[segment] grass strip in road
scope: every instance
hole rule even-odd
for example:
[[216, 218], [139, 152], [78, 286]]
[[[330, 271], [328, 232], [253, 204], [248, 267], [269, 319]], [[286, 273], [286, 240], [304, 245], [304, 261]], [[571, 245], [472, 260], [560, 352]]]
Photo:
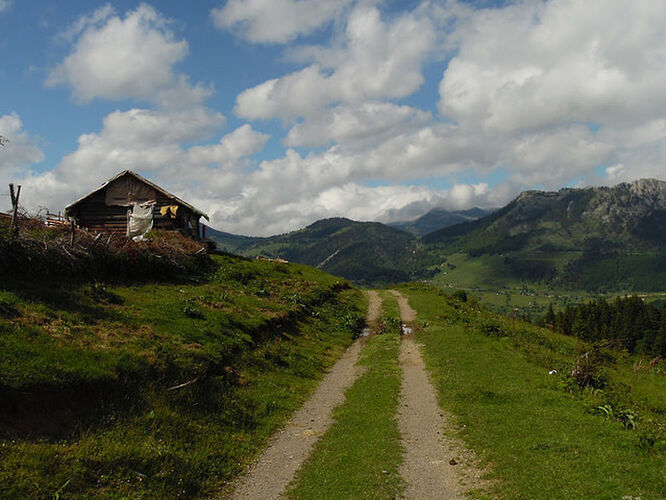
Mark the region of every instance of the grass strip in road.
[[[363, 499], [396, 498], [403, 486], [398, 469], [401, 460], [402, 450], [396, 417], [401, 379], [401, 371], [398, 365], [400, 338], [399, 323], [397, 319], [384, 316], [382, 333], [371, 336], [361, 354], [360, 364], [366, 366], [366, 371], [347, 392], [345, 403], [334, 411], [335, 422], [314, 448], [313, 452], [299, 472], [288, 493], [288, 497], [294, 499]], [[395, 300], [384, 296], [386, 302]]]
[[[591, 413], [579, 397], [564, 391], [557, 375], [551, 375], [535, 356], [527, 356], [525, 348], [517, 351], [510, 338], [484, 335], [475, 325], [492, 320], [490, 313], [455, 303], [434, 291], [419, 287], [404, 288], [420, 319], [428, 323], [419, 336], [424, 345], [424, 357], [439, 395], [441, 406], [457, 416], [466, 443], [491, 465], [497, 478], [495, 494], [500, 498], [560, 499], [577, 498], [666, 498], [666, 453], [642, 445], [640, 430], [627, 430], [620, 423]], [[552, 333], [553, 348], [559, 342]], [[562, 349], [568, 339], [562, 338]]]
[[400, 319], [400, 312], [398, 304], [396, 298], [387, 290], [380, 290], [379, 293], [382, 299], [382, 303], [383, 313], [384, 318], [395, 318]]

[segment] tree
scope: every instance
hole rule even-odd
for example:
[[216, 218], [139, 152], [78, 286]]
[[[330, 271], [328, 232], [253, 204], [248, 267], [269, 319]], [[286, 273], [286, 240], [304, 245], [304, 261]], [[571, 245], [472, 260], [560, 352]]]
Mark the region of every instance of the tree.
[[2, 146], [6, 145], [9, 141], [9, 139], [1, 135], [0, 136], [0, 146]]
[[555, 330], [556, 326], [556, 316], [553, 307], [552, 303], [549, 303], [549, 305], [548, 310], [544, 319], [544, 324], [549, 327]]

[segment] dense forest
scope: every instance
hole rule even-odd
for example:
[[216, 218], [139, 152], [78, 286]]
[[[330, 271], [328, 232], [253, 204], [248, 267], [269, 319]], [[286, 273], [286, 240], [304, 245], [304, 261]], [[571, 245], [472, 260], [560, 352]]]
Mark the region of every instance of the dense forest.
[[631, 352], [657, 356], [666, 356], [666, 305], [650, 305], [637, 296], [629, 296], [609, 302], [602, 298], [583, 304], [567, 307], [562, 311], [555, 313], [551, 305], [542, 322], [562, 333], [576, 336], [588, 341], [610, 340], [618, 346]]

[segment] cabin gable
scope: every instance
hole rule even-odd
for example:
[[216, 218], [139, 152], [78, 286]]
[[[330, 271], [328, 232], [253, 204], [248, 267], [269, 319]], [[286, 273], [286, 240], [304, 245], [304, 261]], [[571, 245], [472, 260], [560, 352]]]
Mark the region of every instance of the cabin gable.
[[154, 203], [152, 207], [153, 228], [165, 230], [177, 230], [185, 235], [196, 239], [200, 238], [200, 216], [207, 216], [182, 200], [131, 171], [126, 171], [113, 178], [91, 193], [68, 206], [65, 211], [66, 216], [74, 220], [78, 226], [86, 229], [128, 235], [128, 225], [135, 203]]

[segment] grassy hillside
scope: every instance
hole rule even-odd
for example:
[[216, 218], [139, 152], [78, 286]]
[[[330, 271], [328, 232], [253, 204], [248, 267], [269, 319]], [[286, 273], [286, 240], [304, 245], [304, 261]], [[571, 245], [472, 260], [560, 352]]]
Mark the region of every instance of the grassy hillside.
[[494, 498], [666, 498], [666, 418], [664, 403], [666, 379], [664, 362], [629, 356], [480, 309], [474, 301], [463, 302], [425, 285], [408, 285], [403, 288], [422, 323], [418, 337], [423, 342], [426, 362], [439, 393], [441, 406], [456, 415], [460, 434], [491, 471]]
[[[234, 247], [232, 251], [249, 256], [262, 255], [270, 257], [281, 257], [288, 260], [318, 267], [327, 272], [344, 277], [362, 284], [376, 284], [397, 282], [424, 277], [428, 275], [427, 267], [434, 262], [416, 237], [408, 233], [377, 223], [357, 222], [342, 218], [334, 218], [319, 221], [301, 230], [283, 235], [257, 239], [235, 240], [240, 243]], [[217, 239], [220, 245], [230, 248], [231, 240], [227, 237]]]
[[31, 279], [4, 276], [0, 282], [0, 431], [0, 498], [189, 498], [217, 492], [251, 460], [263, 443], [304, 399], [323, 373], [351, 341], [362, 321], [363, 297], [345, 281], [305, 266], [252, 261], [237, 257], [215, 255], [202, 272], [178, 281], [108, 284], [59, 278]]

